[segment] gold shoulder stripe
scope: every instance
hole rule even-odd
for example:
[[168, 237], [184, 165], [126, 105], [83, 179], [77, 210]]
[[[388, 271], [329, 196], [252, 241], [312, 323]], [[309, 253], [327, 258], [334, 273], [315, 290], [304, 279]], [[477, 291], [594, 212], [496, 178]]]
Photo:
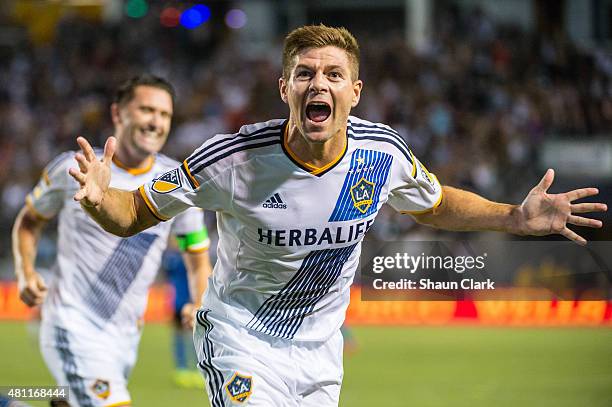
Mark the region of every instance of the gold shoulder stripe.
[[440, 195], [438, 199], [434, 205], [430, 208], [422, 210], [410, 211], [400, 211], [401, 214], [418, 215], [427, 213], [432, 211], [440, 205], [442, 201], [443, 196], [443, 192], [441, 189], [440, 194]]
[[47, 221], [51, 220], [51, 218], [47, 217], [42, 214], [35, 208], [30, 194], [28, 194], [25, 201], [28, 208], [36, 217], [42, 220]]
[[147, 207], [153, 215], [155, 217], [159, 220], [162, 221], [166, 221], [170, 219], [169, 217], [166, 217], [160, 214], [150, 201], [146, 194], [144, 190], [144, 185], [141, 185], [138, 189]]
[[196, 187], [197, 188], [201, 187], [200, 186], [199, 182], [197, 180], [192, 174], [188, 166], [187, 161], [186, 159], [183, 163], [184, 168], [189, 178]]

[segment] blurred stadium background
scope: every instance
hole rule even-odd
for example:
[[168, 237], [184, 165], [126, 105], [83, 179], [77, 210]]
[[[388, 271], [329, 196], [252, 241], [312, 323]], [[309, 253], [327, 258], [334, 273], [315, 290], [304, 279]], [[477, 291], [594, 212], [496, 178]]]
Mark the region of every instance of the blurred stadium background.
[[[557, 169], [556, 191], [588, 184], [600, 187], [602, 202], [612, 203], [612, 0], [332, 0], [292, 1], [270, 0], [218, 1], [112, 0], [2, 0], [0, 10], [0, 230], [0, 385], [40, 385], [52, 383], [38, 352], [31, 312], [18, 302], [13, 277], [9, 240], [12, 221], [45, 164], [58, 153], [76, 147], [75, 138], [79, 134], [100, 145], [113, 132], [108, 109], [115, 86], [128, 77], [146, 71], [167, 77], [178, 90], [172, 134], [165, 153], [180, 159], [214, 133], [235, 131], [245, 123], [287, 115], [277, 91], [283, 34], [299, 25], [312, 22], [346, 26], [357, 36], [362, 48], [362, 77], [366, 86], [355, 115], [392, 125], [443, 183], [470, 189], [491, 198], [518, 203], [549, 166]], [[612, 305], [611, 301], [387, 302], [360, 302], [359, 288], [355, 288], [348, 319], [355, 328], [358, 351], [346, 358], [342, 406], [490, 406], [612, 406]], [[203, 391], [173, 388], [169, 324], [172, 292], [161, 277], [152, 292], [140, 357], [130, 386], [136, 406], [207, 405]], [[447, 234], [421, 228], [409, 219], [384, 209], [368, 238], [380, 241], [449, 239], [509, 239], [499, 234]], [[42, 269], [52, 264], [56, 247], [52, 226], [41, 242], [38, 261]], [[604, 215], [605, 228], [584, 234], [588, 240], [609, 241], [612, 236], [611, 215]], [[214, 238], [214, 214], [207, 213], [207, 222]]]

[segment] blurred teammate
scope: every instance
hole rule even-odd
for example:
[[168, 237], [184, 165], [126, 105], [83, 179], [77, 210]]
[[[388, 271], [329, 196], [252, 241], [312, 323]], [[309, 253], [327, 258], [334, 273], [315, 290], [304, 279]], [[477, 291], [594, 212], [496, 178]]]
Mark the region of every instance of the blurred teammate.
[[173, 329], [173, 337], [172, 346], [175, 368], [173, 375], [173, 380], [177, 386], [185, 388], [202, 388], [203, 383], [201, 375], [197, 369], [197, 358], [193, 345], [193, 319], [189, 318], [195, 312], [190, 295], [188, 273], [179, 251], [170, 246], [163, 258], [163, 267], [168, 279], [174, 290], [174, 302], [173, 306], [174, 316], [172, 323]]
[[[131, 404], [127, 386], [128, 376], [135, 362], [149, 287], [155, 278], [170, 232], [177, 234], [191, 278], [193, 297], [198, 304], [210, 270], [207, 252], [208, 243], [201, 210], [194, 208], [167, 222], [126, 239], [109, 234], [91, 219], [72, 198], [79, 186], [67, 173], [74, 160], [74, 152], [66, 152], [48, 164], [39, 183], [27, 197], [27, 203], [16, 218], [13, 234], [13, 251], [21, 299], [29, 306], [43, 304], [40, 345], [46, 363], [59, 385], [69, 385], [71, 390], [70, 406], [122, 406]], [[178, 162], [158, 153], [167, 140], [173, 112], [173, 90], [170, 84], [161, 78], [144, 75], [130, 79], [118, 89], [111, 111], [117, 142], [116, 154], [109, 167], [113, 175], [113, 187], [131, 189], [177, 166]], [[59, 214], [56, 270], [57, 276], [49, 289], [34, 267], [39, 234], [47, 221]], [[164, 192], [163, 180], [157, 191]]]
[[[605, 210], [605, 204], [571, 204], [572, 200], [597, 194], [596, 188], [582, 189], [556, 195], [546, 194], [554, 178], [550, 169], [520, 206], [491, 202], [472, 193], [444, 186], [415, 158], [402, 138], [391, 127], [349, 116], [350, 109], [359, 103], [363, 83], [358, 79], [359, 51], [356, 40], [347, 30], [320, 26], [305, 26], [292, 31], [285, 39], [282, 76], [279, 81], [281, 99], [289, 105], [289, 118], [244, 126], [237, 134], [211, 137], [177, 168], [131, 192], [108, 187], [115, 140], [108, 139], [101, 162], [84, 139], [78, 138], [83, 153], [76, 156], [80, 169], [69, 170], [82, 187], [74, 197], [96, 219], [114, 234], [128, 235], [166, 221], [192, 206], [218, 211], [219, 238], [218, 259], [210, 286], [198, 315], [194, 339], [201, 369], [206, 376], [209, 397], [214, 407], [249, 401], [252, 406], [330, 406], [338, 403], [343, 372], [341, 326], [349, 300], [349, 290], [358, 264], [361, 242], [384, 202], [421, 223], [454, 230], [493, 230], [536, 235], [559, 233], [579, 243], [585, 240], [566, 227], [567, 223], [600, 228], [600, 222], [572, 214]], [[159, 182], [172, 178], [173, 186], [159, 193]]]

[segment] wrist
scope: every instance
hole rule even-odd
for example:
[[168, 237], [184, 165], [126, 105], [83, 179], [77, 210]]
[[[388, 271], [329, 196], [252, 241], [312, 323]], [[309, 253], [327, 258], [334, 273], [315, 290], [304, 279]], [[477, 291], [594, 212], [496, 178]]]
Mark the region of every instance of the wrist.
[[521, 205], [510, 205], [508, 220], [506, 226], [506, 232], [522, 236], [526, 234], [525, 233], [522, 226], [524, 222], [523, 221], [524, 217], [522, 207]]

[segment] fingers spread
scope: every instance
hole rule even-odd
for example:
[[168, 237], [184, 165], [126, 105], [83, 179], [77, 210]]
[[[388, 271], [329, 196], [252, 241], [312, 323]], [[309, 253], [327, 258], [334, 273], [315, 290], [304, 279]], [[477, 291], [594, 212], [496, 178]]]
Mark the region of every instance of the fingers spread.
[[559, 233], [566, 238], [579, 244], [584, 246], [587, 242], [585, 239], [566, 227]]
[[78, 137], [77, 139], [77, 143], [78, 143], [86, 159], [91, 162], [95, 160], [96, 158], [95, 154], [93, 149], [87, 140], [83, 137]]
[[115, 151], [116, 145], [116, 138], [114, 137], [109, 137], [106, 142], [104, 147], [104, 151], [103, 162], [108, 163], [111, 161]]
[[593, 219], [578, 216], [572, 215], [571, 214], [568, 218], [568, 223], [579, 226], [583, 226], [595, 228], [599, 228], [603, 225], [601, 221]]
[[537, 188], [539, 188], [543, 191], [546, 192], [552, 184], [554, 179], [554, 170], [552, 169], [548, 169], [543, 177], [539, 183], [538, 182]]
[[578, 213], [599, 212], [603, 212], [607, 211], [607, 205], [602, 203], [582, 203], [578, 204], [571, 204], [571, 213]]
[[69, 169], [69, 173], [80, 185], [84, 185], [86, 181], [86, 175], [79, 171], [79, 170], [72, 168]]
[[76, 153], [74, 157], [75, 159], [78, 163], [80, 171], [84, 173], [87, 173], [89, 163], [86, 159], [84, 155], [82, 153], [78, 152], [79, 153]]
[[578, 189], [570, 191], [565, 194], [569, 200], [570, 202], [579, 199], [586, 197], [597, 195], [599, 191], [598, 190], [597, 188], [580, 188], [582, 189]]

